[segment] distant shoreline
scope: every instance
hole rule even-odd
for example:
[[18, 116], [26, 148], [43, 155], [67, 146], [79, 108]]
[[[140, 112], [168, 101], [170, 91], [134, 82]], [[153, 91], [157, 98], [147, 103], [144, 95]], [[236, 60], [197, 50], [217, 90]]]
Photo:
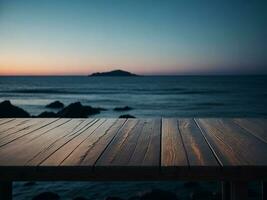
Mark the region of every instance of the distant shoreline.
[[118, 77], [119, 78], [127, 78], [131, 77], [131, 78], [150, 77], [223, 77], [232, 76], [230, 77], [237, 76], [237, 77], [244, 76], [249, 76], [253, 77], [258, 76], [267, 76], [267, 74], [204, 74], [196, 75], [198, 74], [188, 75], [149, 75], [141, 75], [143, 74], [136, 76], [95, 76], [81, 75], [77, 75], [73, 74], [75, 75], [0, 75], [0, 77], [77, 77], [100, 78]]
[[131, 72], [118, 69], [119, 70], [115, 70], [103, 72], [99, 72], [93, 73], [87, 76], [92, 77], [97, 77], [101, 76], [102, 78], [102, 76], [107, 77], [128, 77], [132, 76], [130, 77], [140, 76]]

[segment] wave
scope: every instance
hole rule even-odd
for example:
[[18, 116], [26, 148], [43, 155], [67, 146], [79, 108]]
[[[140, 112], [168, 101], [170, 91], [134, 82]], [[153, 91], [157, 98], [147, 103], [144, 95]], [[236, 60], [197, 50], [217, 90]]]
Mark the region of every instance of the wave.
[[179, 94], [188, 95], [194, 95], [201, 94], [199, 95], [218, 94], [223, 94], [228, 93], [231, 91], [217, 90], [212, 90], [208, 89], [202, 90], [194, 90], [182, 88], [173, 88], [153, 89], [155, 88], [148, 89], [144, 89], [140, 88], [136, 89], [126, 89], [122, 88], [118, 89], [110, 89], [106, 88], [98, 89], [80, 89], [80, 88], [76, 90], [76, 88], [66, 89], [43, 89], [37, 88], [39, 89], [24, 89], [8, 90], [4, 90], [0, 91], [0, 93], [10, 94], [14, 93], [21, 94], [139, 94], [160, 95], [164, 94], [171, 95], [175, 95]]

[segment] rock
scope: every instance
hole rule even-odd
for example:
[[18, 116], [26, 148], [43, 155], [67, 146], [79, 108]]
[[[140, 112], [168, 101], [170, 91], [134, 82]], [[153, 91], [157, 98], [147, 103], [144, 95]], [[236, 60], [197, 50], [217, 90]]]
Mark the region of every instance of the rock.
[[60, 198], [61, 197], [57, 194], [52, 192], [45, 192], [41, 193], [34, 197], [33, 198], [32, 200], [59, 200]]
[[123, 115], [120, 115], [119, 118], [136, 118], [134, 116], [127, 114]]
[[4, 101], [0, 103], [0, 118], [7, 117], [11, 117], [22, 118], [26, 117], [24, 118], [30, 117], [30, 114], [21, 108], [18, 107], [11, 104], [11, 102], [7, 100], [8, 101]]
[[23, 187], [24, 186], [27, 187], [32, 186], [36, 184], [36, 182], [32, 181], [31, 181], [24, 183]]
[[174, 193], [162, 190], [156, 189], [150, 192], [146, 193], [140, 197], [140, 200], [164, 200], [162, 199], [167, 200], [178, 200], [178, 199]]
[[70, 104], [57, 113], [58, 118], [59, 117], [66, 118], [84, 118], [89, 116], [92, 115], [100, 113], [100, 109], [98, 108], [94, 108], [90, 106], [84, 106], [79, 102], [75, 102]]
[[55, 108], [56, 109], [65, 107], [64, 106], [64, 104], [62, 102], [58, 101], [55, 101], [45, 106], [47, 108]]
[[127, 111], [132, 110], [132, 108], [128, 106], [123, 106], [125, 107], [116, 107], [115, 106], [114, 111]]
[[190, 181], [188, 182], [186, 182], [182, 185], [186, 188], [193, 188], [198, 186], [200, 185], [196, 182]]
[[43, 118], [56, 118], [58, 115], [57, 114], [53, 112], [49, 112], [45, 111], [46, 112], [43, 112], [36, 117]]

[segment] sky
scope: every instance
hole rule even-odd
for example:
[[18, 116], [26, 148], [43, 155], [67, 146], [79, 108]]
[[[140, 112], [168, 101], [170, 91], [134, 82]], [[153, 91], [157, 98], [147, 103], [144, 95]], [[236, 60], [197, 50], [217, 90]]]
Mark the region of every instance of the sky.
[[0, 0], [0, 75], [84, 75], [99, 71], [108, 71], [114, 69], [121, 69], [140, 74], [159, 75], [208, 74], [267, 74], [267, 5], [264, 1], [250, 0], [239, 1], [197, 0], [193, 1], [165, 0], [73, 0], [66, 1], [59, 0]]

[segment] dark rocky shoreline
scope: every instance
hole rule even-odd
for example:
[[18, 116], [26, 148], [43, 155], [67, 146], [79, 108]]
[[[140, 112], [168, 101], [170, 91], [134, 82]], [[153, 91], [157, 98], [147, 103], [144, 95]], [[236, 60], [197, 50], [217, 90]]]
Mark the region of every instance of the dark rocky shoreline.
[[[55, 109], [59, 109], [59, 111], [55, 112], [49, 111], [45, 111], [35, 116], [31, 116], [28, 112], [21, 108], [14, 105], [8, 100], [7, 100], [0, 103], [0, 118], [14, 117], [15, 118], [30, 118], [28, 117], [36, 118], [34, 117], [43, 118], [58, 118], [56, 117], [63, 118], [86, 118], [98, 114], [102, 111], [108, 110], [107, 109], [99, 107], [95, 107], [84, 105], [83, 105], [79, 102], [72, 103], [66, 106], [61, 102], [59, 101], [55, 101], [45, 106], [45, 108]], [[131, 107], [127, 106], [123, 107], [117, 107], [113, 109], [114, 111], [119, 112], [128, 111], [132, 109]], [[119, 118], [135, 118], [135, 117], [129, 114], [124, 114], [119, 116]]]

